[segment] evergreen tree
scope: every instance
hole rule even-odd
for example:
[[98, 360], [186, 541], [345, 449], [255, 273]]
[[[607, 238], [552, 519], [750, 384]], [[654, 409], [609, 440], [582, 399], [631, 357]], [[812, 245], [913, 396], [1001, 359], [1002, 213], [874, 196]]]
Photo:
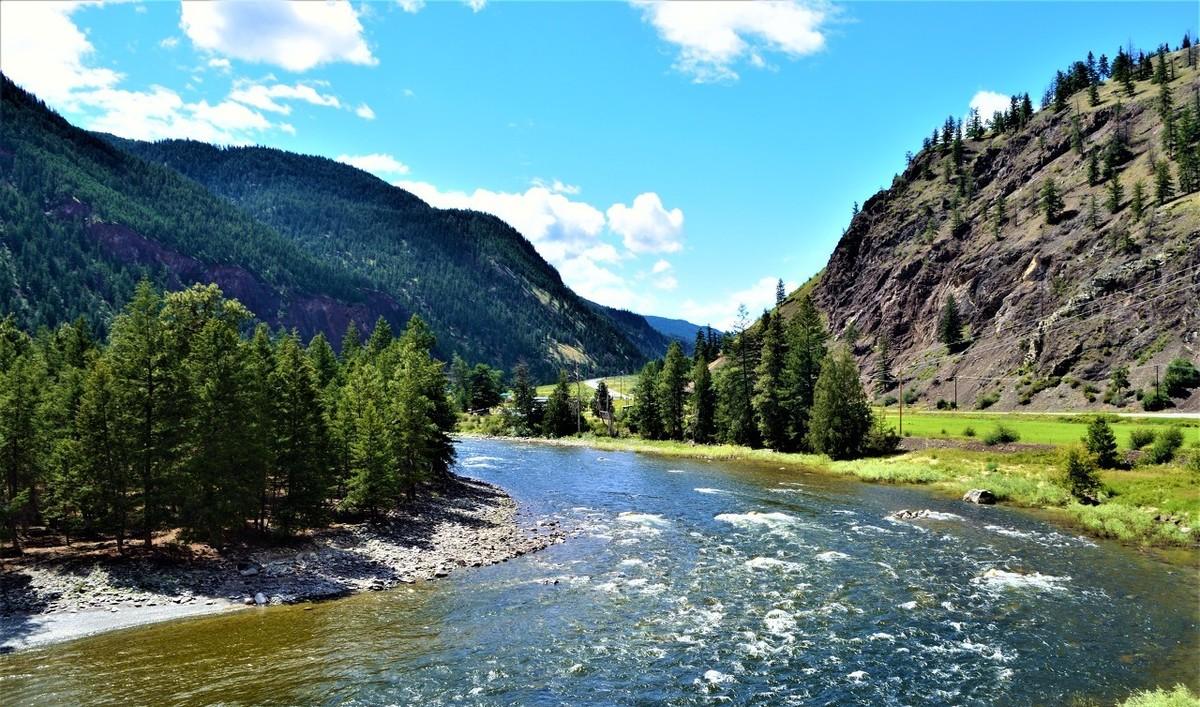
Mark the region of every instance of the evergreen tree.
[[514, 409], [521, 418], [523, 431], [528, 435], [539, 424], [535, 417], [535, 409], [534, 405], [535, 391], [529, 380], [528, 367], [523, 363], [519, 363], [515, 368], [513, 374], [512, 399]]
[[391, 343], [394, 337], [391, 327], [387, 320], [380, 316], [377, 320], [371, 335], [367, 341], [366, 350], [367, 354], [373, 357], [379, 356]]
[[1001, 240], [1003, 236], [1002, 231], [1004, 225], [1007, 219], [1006, 208], [1006, 198], [1003, 192], [996, 199], [996, 210], [993, 226], [993, 235], [996, 240]]
[[1086, 219], [1086, 223], [1088, 227], [1094, 230], [1099, 228], [1099, 212], [1098, 203], [1094, 194], [1089, 195], [1088, 208]]
[[760, 436], [764, 445], [775, 450], [783, 450], [789, 446], [787, 404], [784, 398], [785, 386], [783, 381], [786, 355], [782, 316], [777, 314], [764, 329], [761, 343], [762, 351], [756, 372], [755, 391], [753, 402]]
[[[776, 307], [781, 306], [785, 300], [787, 295], [783, 279], [779, 278], [776, 285], [775, 300]], [[855, 205], [857, 208], [857, 203]]]
[[1121, 204], [1123, 197], [1123, 189], [1120, 181], [1119, 174], [1114, 173], [1109, 184], [1108, 195], [1106, 204], [1111, 214], [1116, 214], [1121, 208]]
[[[572, 402], [565, 372], [560, 371], [556, 386], [547, 400], [543, 424], [544, 434], [549, 437], [560, 437], [574, 434], [577, 430], [577, 423], [572, 410]], [[639, 404], [645, 396], [639, 385]], [[659, 415], [655, 414], [655, 421], [661, 430], [661, 423]], [[649, 392], [650, 399], [654, 399], [654, 392]], [[655, 440], [658, 436], [648, 437]]]
[[1087, 177], [1089, 185], [1095, 185], [1101, 182], [1100, 164], [1097, 150], [1093, 149], [1088, 154]]
[[959, 346], [962, 342], [962, 321], [955, 298], [951, 295], [946, 300], [939, 318], [938, 327], [938, 340], [952, 350]]
[[657, 396], [662, 417], [662, 433], [668, 439], [683, 440], [688, 364], [681, 347], [677, 341], [672, 341], [667, 351], [661, 371], [657, 376], [658, 392]]
[[468, 382], [469, 391], [468, 406], [470, 410], [488, 410], [500, 404], [502, 400], [502, 385], [500, 379], [500, 371], [495, 371], [485, 364], [479, 362], [470, 372]]
[[613, 409], [612, 398], [605, 380], [600, 380], [597, 384], [595, 391], [592, 398], [591, 409], [594, 415], [598, 418], [607, 420]]
[[389, 414], [384, 392], [384, 382], [377, 368], [367, 361], [353, 368], [348, 377], [345, 394], [345, 409], [349, 422], [347, 426], [349, 459], [348, 472], [342, 506], [346, 510], [368, 513], [372, 519], [377, 519], [380, 510], [394, 507], [400, 497], [401, 491], [394, 445], [390, 442]]
[[1095, 470], [1095, 466], [1091, 458], [1076, 447], [1071, 447], [1066, 452], [1064, 462], [1063, 486], [1077, 499], [1082, 500], [1091, 498], [1100, 488], [1100, 482]]
[[180, 404], [183, 393], [180, 389], [179, 363], [168, 347], [161, 315], [164, 302], [147, 279], [138, 284], [133, 298], [114, 322], [110, 338], [109, 353], [117, 394], [121, 425], [130, 435], [130, 456], [140, 484], [141, 525], [142, 539], [148, 547], [152, 541], [152, 534], [166, 519], [169, 488], [174, 472], [182, 425]]
[[457, 411], [466, 412], [472, 409], [471, 400], [471, 369], [465, 360], [456, 352], [452, 357], [450, 367], [450, 381], [451, 399]]
[[697, 329], [693, 352], [693, 361], [706, 363], [711, 361], [708, 350], [708, 340], [703, 329]]
[[1053, 178], [1048, 177], [1044, 180], [1041, 192], [1042, 209], [1045, 216], [1045, 220], [1047, 224], [1052, 224], [1056, 223], [1061, 214], [1064, 204], [1055, 182]]
[[5, 367], [0, 369], [0, 474], [3, 478], [3, 493], [0, 497], [0, 519], [4, 524], [3, 532], [19, 553], [21, 548], [18, 538], [18, 528], [26, 525], [36, 512], [36, 491], [45, 461], [41, 446], [42, 432], [37, 412], [45, 379], [44, 366], [38, 355], [30, 349], [27, 340], [23, 344], [24, 352], [6, 355], [10, 359]]
[[820, 314], [810, 296], [806, 294], [800, 301], [798, 309], [787, 330], [788, 340], [783, 377], [785, 392], [783, 396], [787, 417], [787, 449], [798, 449], [805, 444], [817, 380], [820, 374], [822, 362], [825, 358], [828, 335]]
[[693, 366], [692, 378], [694, 382], [691, 403], [692, 411], [690, 429], [691, 440], [699, 444], [707, 444], [712, 442], [715, 434], [716, 393], [713, 384], [713, 380], [706, 361], [696, 360]]
[[302, 348], [297, 336], [293, 334], [282, 339], [275, 354], [275, 364], [269, 378], [271, 391], [271, 427], [266, 431], [270, 434], [272, 466], [276, 471], [274, 490], [273, 516], [285, 534], [298, 527], [313, 527], [322, 523], [331, 480], [328, 475], [330, 444], [322, 407], [318, 372]]
[[1135, 219], [1141, 219], [1145, 210], [1145, 193], [1143, 181], [1139, 180], [1134, 183], [1130, 206]]
[[1097, 416], [1089, 423], [1084, 440], [1087, 450], [1095, 459], [1098, 466], [1104, 469], [1110, 469], [1118, 467], [1117, 441], [1111, 428], [1103, 416]]
[[1154, 166], [1155, 188], [1155, 197], [1156, 203], [1160, 205], [1164, 204], [1174, 196], [1174, 190], [1169, 162], [1164, 159], [1158, 161]]
[[354, 362], [362, 348], [361, 337], [357, 324], [352, 320], [347, 326], [342, 338], [340, 351], [342, 361], [347, 364]]
[[749, 329], [749, 314], [743, 303], [738, 308], [732, 339], [733, 357], [737, 362], [729, 371], [735, 378], [728, 387], [719, 389], [723, 394], [721, 402], [725, 404], [726, 412], [724, 418], [730, 424], [729, 429], [731, 437], [737, 444], [758, 447], [758, 433], [753, 411], [753, 372], [756, 365], [752, 351], [755, 343]]
[[116, 380], [108, 361], [102, 358], [95, 363], [88, 373], [76, 420], [79, 438], [73, 461], [79, 473], [71, 480], [85, 514], [94, 524], [94, 529], [115, 535], [118, 553], [123, 553], [129, 521], [131, 491], [136, 483], [136, 476], [130, 464], [128, 437], [120, 427], [119, 404]]
[[876, 394], [881, 395], [894, 388], [897, 383], [896, 378], [892, 371], [893, 363], [890, 341], [886, 334], [881, 334], [876, 345], [876, 361], [873, 376]]
[[446, 381], [443, 365], [432, 357], [434, 342], [422, 319], [413, 315], [400, 342], [400, 359], [389, 388], [391, 420], [389, 439], [398, 468], [397, 481], [410, 500], [415, 498], [419, 483], [446, 478], [456, 454], [449, 433], [453, 429], [455, 420], [450, 403], [446, 396]]
[[873, 420], [867, 397], [860, 380], [857, 366], [852, 356], [843, 348], [838, 348], [829, 354], [823, 363], [816, 387], [808, 436], [809, 443], [814, 452], [824, 454], [834, 459], [847, 459], [859, 457], [866, 451], [866, 442]]
[[310, 341], [307, 352], [317, 376], [317, 382], [320, 389], [324, 390], [339, 377], [339, 364], [335, 353], [322, 332], [318, 332]]

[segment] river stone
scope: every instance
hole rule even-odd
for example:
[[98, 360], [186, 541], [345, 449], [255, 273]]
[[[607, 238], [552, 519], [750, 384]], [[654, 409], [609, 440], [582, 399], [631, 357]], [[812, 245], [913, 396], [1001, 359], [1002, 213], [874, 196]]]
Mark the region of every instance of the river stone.
[[254, 595], [254, 603], [260, 606], [268, 604], [268, 600], [264, 593], [259, 592]]
[[963, 497], [963, 501], [978, 504], [995, 504], [997, 500], [995, 495], [989, 490], [985, 489], [970, 489]]

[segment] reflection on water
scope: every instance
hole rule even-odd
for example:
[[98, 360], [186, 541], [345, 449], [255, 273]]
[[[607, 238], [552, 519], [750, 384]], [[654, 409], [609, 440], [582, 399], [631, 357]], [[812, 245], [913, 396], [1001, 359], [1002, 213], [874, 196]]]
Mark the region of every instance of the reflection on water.
[[[323, 604], [253, 610], [120, 632], [0, 658], [0, 689], [5, 703], [552, 704], [663, 702], [678, 704], [736, 703], [991, 704], [1061, 703], [1076, 695], [1112, 700], [1151, 684], [1196, 681], [1197, 604], [1195, 575], [1108, 544], [1097, 545], [1009, 510], [939, 500], [910, 489], [865, 485], [790, 471], [471, 439], [459, 445], [462, 471], [509, 488], [530, 515], [555, 517], [579, 533], [565, 544], [498, 566], [461, 572], [450, 579]], [[904, 521], [888, 517], [899, 508], [930, 508], [928, 517]]]

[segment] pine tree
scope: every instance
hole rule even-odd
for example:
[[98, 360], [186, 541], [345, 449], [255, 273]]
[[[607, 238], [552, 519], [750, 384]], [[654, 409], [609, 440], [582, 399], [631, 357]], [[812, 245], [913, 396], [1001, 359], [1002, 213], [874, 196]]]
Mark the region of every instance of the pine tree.
[[347, 365], [351, 364], [356, 360], [358, 353], [362, 350], [361, 335], [355, 321], [351, 320], [347, 326], [342, 338], [340, 347], [341, 359]]
[[1003, 227], [1007, 219], [1006, 208], [1006, 199], [1005, 194], [1001, 193], [997, 198], [996, 203], [995, 215], [993, 225], [993, 235], [996, 240], [1001, 240], [1003, 236]]
[[775, 300], [776, 307], [782, 306], [786, 298], [786, 289], [783, 280], [779, 278], [776, 285]]
[[1059, 192], [1056, 184], [1053, 178], [1048, 177], [1044, 180], [1041, 192], [1041, 201], [1046, 223], [1053, 224], [1057, 222], [1064, 206], [1063, 200]]
[[388, 406], [384, 394], [384, 382], [377, 368], [368, 362], [354, 367], [348, 377], [345, 394], [345, 408], [349, 423], [347, 427], [349, 462], [342, 507], [347, 510], [368, 513], [372, 519], [377, 519], [380, 510], [394, 507], [402, 494], [394, 447], [390, 439]]
[[391, 343], [394, 337], [391, 327], [387, 320], [380, 316], [377, 320], [371, 335], [368, 339], [366, 346], [366, 351], [369, 356], [376, 357], [380, 355]]
[[1099, 157], [1096, 148], [1089, 152], [1088, 158], [1087, 175], [1089, 185], [1097, 185], [1101, 180]]
[[174, 472], [182, 425], [180, 405], [183, 394], [180, 388], [179, 362], [168, 348], [164, 327], [160, 318], [163, 306], [161, 298], [148, 280], [142, 280], [137, 287], [133, 298], [114, 322], [110, 339], [109, 354], [116, 386], [121, 425], [131, 437], [131, 457], [140, 485], [141, 525], [142, 539], [148, 547], [152, 541], [152, 534], [167, 518], [168, 487]]
[[1141, 219], [1145, 210], [1145, 199], [1144, 186], [1143, 181], [1139, 180], [1134, 183], [1130, 206], [1135, 219]]
[[488, 410], [500, 404], [502, 400], [502, 386], [500, 378], [501, 371], [495, 371], [485, 364], [479, 362], [470, 372], [468, 378], [468, 392], [467, 409], [474, 410]]
[[41, 447], [42, 431], [37, 413], [45, 380], [44, 366], [39, 356], [29, 348], [28, 339], [24, 340], [21, 353], [7, 353], [10, 360], [4, 368], [0, 368], [0, 474], [3, 484], [0, 500], [0, 518], [4, 526], [1, 530], [19, 553], [21, 548], [18, 537], [19, 527], [25, 525], [36, 512], [35, 495], [45, 461]]
[[712, 443], [715, 433], [716, 392], [713, 385], [713, 380], [706, 361], [696, 360], [693, 366], [692, 378], [694, 382], [691, 403], [690, 435], [692, 440], [698, 444]]
[[1104, 469], [1116, 468], [1118, 464], [1118, 452], [1116, 438], [1111, 428], [1103, 416], [1097, 416], [1089, 423], [1084, 440], [1087, 450], [1095, 459], [1098, 466]]
[[450, 379], [451, 399], [457, 411], [464, 412], [471, 410], [470, 400], [471, 396], [470, 387], [471, 370], [465, 359], [455, 352], [452, 357], [450, 365]]
[[303, 350], [295, 334], [282, 338], [275, 354], [275, 364], [269, 376], [271, 394], [271, 427], [266, 432], [270, 435], [272, 466], [276, 471], [275, 497], [272, 510], [275, 519], [284, 533], [290, 533], [294, 528], [318, 526], [324, 518], [324, 502], [327, 497], [331, 480], [328, 475], [330, 445], [322, 405], [318, 372]]
[[520, 416], [522, 431], [526, 434], [530, 434], [539, 423], [535, 418], [535, 409], [534, 405], [535, 391], [529, 380], [528, 367], [523, 363], [518, 363], [513, 372], [512, 400], [515, 411]]
[[272, 472], [271, 436], [273, 427], [272, 414], [272, 401], [275, 394], [271, 378], [275, 368], [275, 347], [266, 324], [259, 324], [246, 348], [245, 358], [247, 367], [248, 407], [246, 411], [246, 423], [253, 428], [250, 434], [254, 447], [251, 454], [253, 468], [245, 470], [255, 477], [254, 484], [258, 499], [258, 513], [254, 523], [260, 531], [265, 527], [268, 511], [268, 478]]
[[1159, 161], [1154, 165], [1155, 188], [1155, 197], [1156, 203], [1160, 205], [1164, 204], [1174, 196], [1174, 190], [1169, 162], [1164, 159]]
[[952, 350], [959, 346], [962, 342], [962, 321], [955, 298], [951, 295], [946, 300], [941, 313], [938, 324], [938, 340]]
[[[572, 409], [572, 402], [565, 372], [560, 371], [557, 383], [547, 401], [543, 423], [544, 434], [549, 437], [560, 437], [574, 434], [578, 428]], [[645, 397], [639, 387], [639, 402]], [[656, 415], [658, 425], [661, 426], [661, 417]]]
[[[389, 386], [391, 423], [389, 439], [397, 465], [397, 481], [409, 500], [415, 498], [419, 483], [446, 478], [455, 455], [453, 443], [449, 435], [455, 424], [452, 408], [446, 396], [446, 381], [443, 365], [432, 357], [434, 342], [423, 321], [415, 315], [411, 319], [400, 341], [400, 358]], [[568, 410], [574, 418], [574, 411]]]
[[693, 361], [696, 362], [702, 361], [706, 363], [710, 360], [708, 349], [708, 340], [703, 329], [697, 329], [693, 351]]
[[853, 357], [843, 348], [838, 348], [829, 354], [823, 363], [815, 391], [808, 440], [813, 452], [825, 454], [834, 459], [849, 459], [861, 456], [866, 449], [866, 440], [873, 421], [872, 413]]
[[786, 353], [782, 320], [782, 316], [777, 314], [764, 329], [761, 342], [762, 351], [756, 372], [755, 391], [753, 403], [762, 443], [773, 450], [782, 450], [788, 447], [786, 400], [782, 399], [785, 391], [783, 380]]
[[876, 347], [876, 358], [873, 376], [876, 394], [881, 395], [894, 388], [897, 383], [896, 378], [892, 370], [893, 364], [890, 341], [886, 334], [881, 334], [878, 339]]
[[1108, 196], [1106, 204], [1111, 214], [1116, 214], [1120, 210], [1123, 197], [1123, 189], [1120, 181], [1119, 174], [1114, 173], [1111, 178], [1108, 191]]
[[129, 522], [131, 490], [136, 483], [136, 476], [130, 462], [129, 438], [120, 425], [117, 383], [108, 361], [102, 357], [92, 367], [87, 376], [75, 424], [80, 436], [72, 459], [79, 472], [72, 480], [76, 485], [74, 491], [80, 495], [79, 504], [94, 524], [94, 529], [115, 535], [118, 553], [123, 553]]
[[668, 439], [679, 440], [683, 439], [686, 395], [685, 390], [687, 383], [688, 364], [681, 347], [677, 341], [672, 341], [667, 351], [661, 371], [657, 377], [659, 406], [661, 411], [663, 435]]
[[783, 380], [786, 392], [783, 397], [787, 415], [787, 449], [798, 449], [805, 444], [817, 380], [820, 374], [822, 362], [825, 358], [828, 335], [823, 320], [811, 297], [806, 294], [800, 301], [796, 315], [789, 324], [787, 332], [788, 340], [786, 360], [783, 373]]
[[308, 347], [307, 353], [316, 373], [318, 386], [324, 390], [339, 377], [339, 364], [335, 353], [322, 332], [318, 332], [311, 340]]
[[602, 419], [607, 420], [613, 409], [612, 404], [612, 398], [607, 386], [606, 381], [600, 380], [597, 384], [591, 403], [591, 410], [596, 417]]
[[1094, 230], [1099, 228], [1099, 212], [1098, 203], [1094, 194], [1089, 195], [1088, 210], [1086, 220], [1088, 227]]

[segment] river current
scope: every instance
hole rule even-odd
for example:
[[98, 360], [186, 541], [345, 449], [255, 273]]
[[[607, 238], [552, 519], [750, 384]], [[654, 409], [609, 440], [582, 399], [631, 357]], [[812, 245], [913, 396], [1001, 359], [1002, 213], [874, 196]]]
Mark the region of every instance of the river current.
[[[578, 532], [561, 545], [496, 566], [458, 571], [448, 579], [320, 604], [253, 610], [116, 632], [0, 658], [0, 703], [9, 704], [637, 704], [1063, 704], [1079, 698], [1112, 702], [1139, 688], [1185, 682], [1197, 687], [1197, 573], [1109, 543], [1096, 543], [1012, 509], [974, 506], [911, 488], [870, 485], [764, 465], [740, 465], [500, 441], [466, 440], [458, 444], [459, 472], [501, 485], [519, 500], [526, 524], [549, 518]], [[900, 508], [932, 510], [930, 517], [905, 522], [888, 518]]]

